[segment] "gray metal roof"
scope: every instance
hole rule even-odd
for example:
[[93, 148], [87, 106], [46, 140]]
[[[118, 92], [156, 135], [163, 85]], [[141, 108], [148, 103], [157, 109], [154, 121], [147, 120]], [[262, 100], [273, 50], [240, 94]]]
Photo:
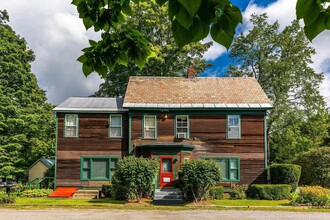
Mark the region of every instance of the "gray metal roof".
[[58, 112], [112, 112], [122, 112], [127, 111], [129, 110], [123, 109], [123, 98], [95, 97], [70, 97], [53, 109], [53, 111]]

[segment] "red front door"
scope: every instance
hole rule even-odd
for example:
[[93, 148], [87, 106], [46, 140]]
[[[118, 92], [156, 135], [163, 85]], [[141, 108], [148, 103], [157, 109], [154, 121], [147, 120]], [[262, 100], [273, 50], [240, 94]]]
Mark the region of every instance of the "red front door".
[[174, 177], [174, 167], [173, 165], [174, 161], [174, 157], [172, 156], [160, 156], [160, 176], [159, 174], [160, 179], [159, 186], [162, 187], [173, 187]]

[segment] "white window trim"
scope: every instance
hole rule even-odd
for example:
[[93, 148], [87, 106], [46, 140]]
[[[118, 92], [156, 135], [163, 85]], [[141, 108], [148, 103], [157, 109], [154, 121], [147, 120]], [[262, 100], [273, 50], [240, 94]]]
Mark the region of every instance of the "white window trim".
[[[64, 137], [78, 137], [79, 131], [79, 119], [78, 114], [65, 114], [64, 127]], [[67, 121], [67, 117], [69, 116], [74, 116], [76, 120], [76, 125], [73, 126], [70, 125], [70, 127], [74, 127], [75, 126], [76, 128], [76, 132], [74, 136], [67, 136], [66, 134], [67, 126], [68, 128]]]
[[[122, 127], [123, 123], [122, 120], [122, 115], [118, 114], [111, 114], [109, 117], [109, 137], [112, 138], [122, 138], [123, 134], [123, 125]], [[120, 116], [120, 120], [121, 122], [120, 126], [111, 126], [111, 118], [112, 116], [116, 116], [116, 117]], [[121, 135], [119, 136], [112, 136], [111, 133], [111, 128], [121, 128]]]
[[[227, 126], [226, 131], [227, 135], [227, 139], [241, 139], [241, 119], [240, 115], [227, 115]], [[230, 137], [229, 128], [233, 127], [232, 128], [236, 127], [234, 128], [238, 127], [238, 135], [239, 133], [238, 137]], [[231, 117], [237, 117], [238, 119], [238, 126], [231, 126], [229, 125], [229, 121]]]
[[[187, 130], [187, 135], [186, 139], [189, 139], [190, 137], [190, 129], [189, 116], [187, 115], [176, 115], [175, 122], [176, 123], [175, 126], [176, 124], [175, 129], [176, 129], [175, 134], [177, 139], [178, 129], [178, 123], [177, 118], [180, 117], [186, 117], [187, 119], [187, 128], [186, 126]], [[182, 128], [186, 128], [184, 127], [179, 127]]]
[[[143, 120], [143, 139], [157, 139], [157, 116], [155, 115], [144, 115]], [[145, 121], [146, 117], [154, 117], [155, 119], [155, 125], [154, 130], [155, 128], [155, 137], [145, 137]]]

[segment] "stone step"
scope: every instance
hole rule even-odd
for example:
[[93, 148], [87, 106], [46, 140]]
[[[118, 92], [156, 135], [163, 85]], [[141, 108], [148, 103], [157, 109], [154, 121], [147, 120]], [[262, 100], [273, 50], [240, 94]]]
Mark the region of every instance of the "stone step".
[[154, 200], [154, 204], [157, 205], [181, 205], [183, 204], [183, 200]]
[[73, 198], [89, 198], [91, 199], [98, 198], [99, 194], [99, 191], [97, 190], [79, 190], [75, 192], [73, 196]]
[[180, 189], [176, 188], [160, 188], [162, 189], [157, 189], [155, 190], [154, 199], [154, 204], [157, 205], [178, 205], [183, 204], [183, 199], [182, 192]]
[[163, 188], [159, 189], [155, 189], [155, 192], [180, 192], [182, 191], [178, 188]]

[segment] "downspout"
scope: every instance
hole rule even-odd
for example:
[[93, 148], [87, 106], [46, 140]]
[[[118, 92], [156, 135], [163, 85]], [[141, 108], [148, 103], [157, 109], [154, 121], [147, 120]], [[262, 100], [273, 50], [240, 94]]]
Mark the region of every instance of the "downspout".
[[54, 189], [56, 189], [57, 173], [57, 152], [58, 136], [58, 121], [57, 114], [55, 111], [56, 127], [56, 136], [55, 141], [56, 139], [55, 146], [55, 158], [54, 167], [55, 165], [54, 174]]

